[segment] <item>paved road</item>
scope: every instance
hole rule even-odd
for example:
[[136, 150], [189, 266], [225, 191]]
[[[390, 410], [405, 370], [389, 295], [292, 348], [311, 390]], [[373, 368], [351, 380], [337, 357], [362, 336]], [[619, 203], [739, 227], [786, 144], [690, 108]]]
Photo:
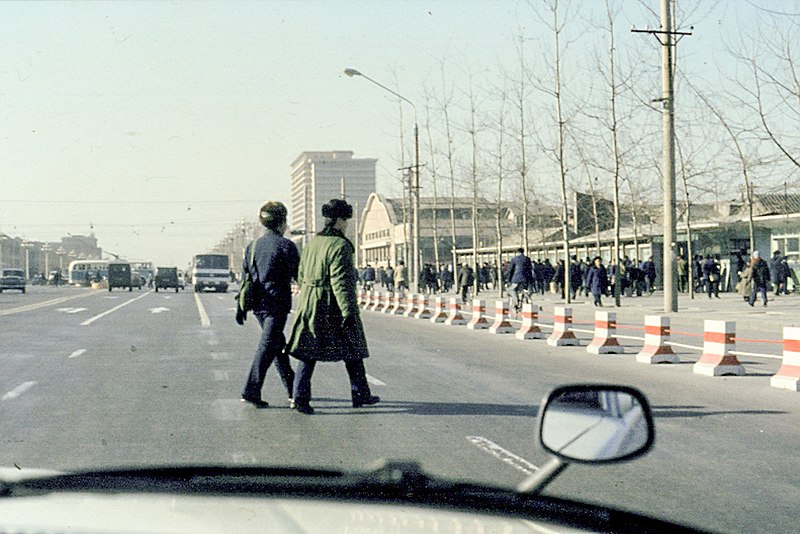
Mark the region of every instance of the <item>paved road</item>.
[[[769, 387], [767, 373], [751, 373], [743, 377], [710, 378], [692, 373], [693, 355], [682, 355], [680, 365], [653, 366], [636, 363], [633, 355], [589, 356], [583, 348], [550, 348], [540, 341], [528, 341], [363, 311], [372, 356], [366, 363], [374, 392], [384, 399], [378, 406], [357, 410], [350, 407], [346, 376], [342, 364], [320, 365], [314, 379], [316, 416], [307, 417], [286, 409], [285, 395], [274, 369], [268, 374], [265, 397], [274, 407], [259, 411], [239, 402], [239, 394], [259, 333], [255, 320], [240, 328], [234, 323], [232, 294], [116, 292], [36, 287], [26, 295], [0, 294], [0, 466], [69, 469], [147, 464], [296, 464], [338, 468], [364, 468], [380, 458], [414, 458], [432, 473], [512, 487], [547, 459], [535, 445], [535, 415], [541, 398], [552, 386], [569, 382], [610, 382], [636, 385], [648, 395], [655, 410], [658, 438], [653, 453], [630, 464], [599, 467], [572, 466], [547, 489], [551, 493], [623, 507], [725, 532], [794, 532], [800, 489], [796, 476], [800, 469], [796, 446], [800, 414], [798, 394]], [[709, 310], [690, 311], [690, 324], [709, 314]], [[770, 307], [776, 314], [793, 303], [787, 299], [784, 304]], [[618, 313], [634, 314], [634, 300]], [[639, 315], [652, 310], [643, 298]]]

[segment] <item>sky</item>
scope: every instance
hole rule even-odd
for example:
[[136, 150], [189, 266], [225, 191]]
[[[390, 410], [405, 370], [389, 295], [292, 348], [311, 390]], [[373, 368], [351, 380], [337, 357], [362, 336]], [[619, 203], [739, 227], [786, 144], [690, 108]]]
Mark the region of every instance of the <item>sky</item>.
[[[410, 137], [412, 114], [406, 107], [402, 124], [397, 100], [366, 80], [344, 76], [344, 68], [354, 67], [416, 102], [421, 123], [426, 89], [441, 83], [442, 66], [462, 86], [477, 76], [517, 68], [516, 36], [525, 35], [534, 62], [547, 42], [527, 1], [445, 1], [333, 0], [329, 1], [194, 2], [0, 2], [0, 232], [33, 240], [59, 240], [62, 236], [95, 233], [102, 248], [131, 259], [147, 259], [162, 265], [185, 265], [194, 253], [207, 251], [243, 218], [252, 221], [264, 200], [290, 201], [289, 165], [302, 150], [354, 150], [355, 157], [378, 158], [378, 190], [388, 194], [396, 193], [400, 130]], [[687, 61], [722, 48], [721, 33], [734, 32], [753, 5], [745, 0], [699, 2], [697, 26], [686, 51]], [[629, 1], [621, 16], [620, 46], [651, 47], [655, 77], [659, 60], [655, 41], [629, 32], [631, 24], [657, 26], [658, 0]], [[588, 19], [600, 2], [573, 2], [572, 16]], [[590, 38], [571, 47], [570, 55], [590, 57], [595, 46]]]

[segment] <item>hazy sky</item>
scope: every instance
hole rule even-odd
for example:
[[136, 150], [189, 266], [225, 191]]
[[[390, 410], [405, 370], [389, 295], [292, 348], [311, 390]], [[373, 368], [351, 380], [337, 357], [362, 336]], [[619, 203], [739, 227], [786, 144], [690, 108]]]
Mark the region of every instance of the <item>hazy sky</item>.
[[[343, 68], [354, 67], [409, 97], [423, 113], [424, 84], [439, 84], [442, 61], [455, 77], [505, 66], [512, 70], [517, 61], [514, 39], [522, 30], [536, 46], [537, 21], [525, 1], [334, 1], [297, 2], [1, 2], [0, 12], [0, 232], [35, 240], [55, 240], [64, 235], [94, 232], [103, 248], [125, 256], [184, 266], [193, 253], [208, 250], [244, 215], [250, 220], [266, 198], [289, 202], [289, 164], [303, 150], [353, 150], [356, 157], [378, 158], [379, 188], [391, 193], [399, 154], [399, 114], [397, 101], [363, 79], [344, 77]], [[735, 5], [741, 13], [751, 8], [750, 2], [731, 0], [721, 9], [716, 2], [701, 2], [706, 32], [692, 37], [685, 54], [711, 53], [719, 43], [720, 28], [741, 18], [726, 15]], [[647, 36], [629, 34], [631, 24], [657, 26], [658, 18], [632, 0], [619, 23], [623, 39], [618, 46], [655, 46]], [[578, 2], [581, 17], [602, 3]], [[411, 110], [406, 108], [406, 135], [411, 135]], [[658, 0], [644, 2], [658, 13]], [[532, 59], [541, 51], [529, 50]]]

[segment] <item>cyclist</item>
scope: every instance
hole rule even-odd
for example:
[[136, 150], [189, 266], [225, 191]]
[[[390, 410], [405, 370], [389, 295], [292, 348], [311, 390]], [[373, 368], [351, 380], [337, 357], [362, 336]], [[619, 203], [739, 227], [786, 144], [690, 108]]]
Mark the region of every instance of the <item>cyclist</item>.
[[508, 276], [508, 281], [512, 287], [512, 294], [515, 311], [519, 312], [521, 308], [520, 299], [520, 293], [525, 290], [531, 287], [533, 280], [533, 273], [531, 260], [525, 255], [523, 248], [518, 248], [516, 256], [511, 261], [509, 265]]

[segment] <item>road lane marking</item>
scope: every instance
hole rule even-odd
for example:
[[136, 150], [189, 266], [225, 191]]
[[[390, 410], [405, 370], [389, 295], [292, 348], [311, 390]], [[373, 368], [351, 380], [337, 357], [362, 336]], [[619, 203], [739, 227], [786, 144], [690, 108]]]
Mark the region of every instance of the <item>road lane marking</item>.
[[161, 307], [157, 307], [155, 308], [151, 308], [147, 310], [151, 312], [151, 314], [159, 314], [165, 311], [170, 311], [170, 309], [169, 308]]
[[198, 293], [195, 293], [194, 295], [196, 303], [200, 317], [201, 323], [202, 326], [207, 327], [211, 325], [211, 322], [201, 301]]
[[151, 293], [153, 293], [150, 291], [132, 299], [126, 301], [119, 305], [112, 308], [89, 319], [80, 324], [82, 326], [87, 326], [91, 324], [97, 320], [114, 312], [140, 299], [145, 297]]
[[0, 311], [0, 316], [4, 316], [29, 311], [33, 311], [42, 308], [63, 303], [75, 299], [92, 295], [100, 291], [96, 291], [89, 293], [57, 298], [42, 302], [23, 306], [6, 310]]
[[82, 355], [87, 352], [86, 349], [80, 349], [75, 351], [68, 356], [69, 358], [73, 358], [78, 357]]
[[12, 390], [3, 395], [2, 399], [3, 401], [16, 398], [35, 385], [37, 382], [33, 381], [29, 381], [21, 384]]
[[367, 374], [366, 377], [367, 380], [370, 384], [378, 386], [386, 386], [386, 383], [385, 383], [378, 379]]
[[501, 461], [522, 472], [528, 474], [532, 474], [540, 469], [539, 467], [519, 456], [505, 449], [487, 438], [479, 436], [467, 436], [466, 439], [483, 451], [488, 453]]
[[87, 310], [87, 308], [81, 307], [75, 308], [69, 307], [65, 307], [67, 308], [58, 308], [57, 311], [70, 314], [74, 314]]

